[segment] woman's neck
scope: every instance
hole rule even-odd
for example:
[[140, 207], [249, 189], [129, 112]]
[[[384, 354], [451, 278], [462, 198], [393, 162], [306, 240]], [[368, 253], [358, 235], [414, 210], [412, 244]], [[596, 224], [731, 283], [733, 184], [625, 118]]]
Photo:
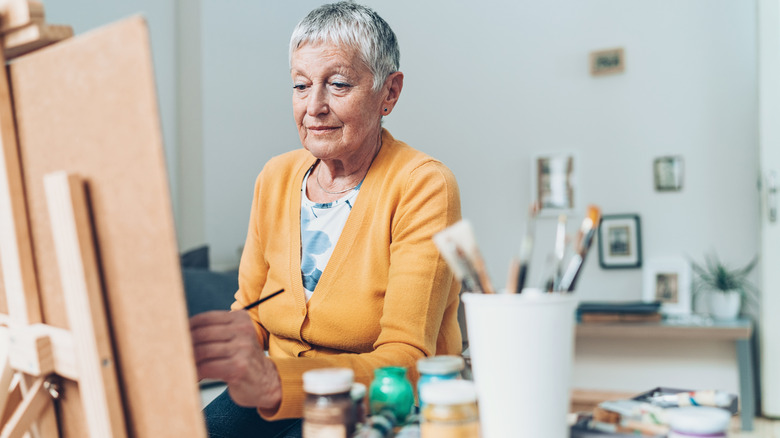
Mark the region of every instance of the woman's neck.
[[364, 148], [362, 153], [353, 159], [345, 160], [335, 160], [321, 159], [315, 165], [309, 177], [307, 185], [307, 195], [313, 202], [332, 202], [344, 196], [348, 192], [358, 186], [365, 177], [382, 145], [380, 130], [375, 145], [370, 148]]

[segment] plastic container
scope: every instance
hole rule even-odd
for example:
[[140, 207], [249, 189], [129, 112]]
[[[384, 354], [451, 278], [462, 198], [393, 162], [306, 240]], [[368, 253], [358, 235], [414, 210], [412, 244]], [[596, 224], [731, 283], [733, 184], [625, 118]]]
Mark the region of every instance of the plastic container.
[[354, 378], [354, 373], [351, 369], [343, 368], [327, 368], [308, 371], [303, 374], [303, 384], [306, 397], [304, 402], [303, 423], [303, 438], [325, 438], [342, 437], [347, 438], [353, 436], [355, 425], [355, 405], [350, 394]]
[[370, 411], [371, 415], [377, 415], [385, 411], [391, 412], [395, 417], [395, 425], [402, 425], [411, 411], [414, 404], [414, 392], [411, 384], [406, 375], [406, 369], [402, 367], [383, 367], [375, 370], [374, 374], [375, 376], [369, 388]]
[[731, 415], [728, 411], [719, 408], [702, 406], [700, 407], [685, 407], [669, 409], [667, 413], [667, 421], [670, 428], [670, 432], [667, 438], [691, 438], [696, 437], [719, 438], [726, 438], [728, 435], [728, 431]]
[[429, 383], [444, 380], [455, 380], [461, 378], [461, 371], [465, 368], [465, 363], [463, 358], [459, 356], [442, 355], [433, 357], [420, 359], [417, 363], [417, 369], [420, 375], [417, 385], [418, 398], [420, 398], [420, 407], [423, 408], [424, 404], [420, 396], [420, 391], [423, 386]]
[[464, 380], [445, 380], [432, 382], [422, 387], [421, 398], [426, 403], [422, 411], [421, 432], [421, 438], [479, 438], [480, 432], [479, 414], [477, 404], [476, 389], [473, 382]]
[[540, 290], [524, 289], [523, 294], [485, 294], [463, 293], [462, 298], [465, 308], [473, 376], [480, 398], [479, 406], [482, 438], [506, 438], [508, 431], [515, 437], [563, 438], [569, 435], [567, 423], [571, 385], [571, 370], [573, 361], [575, 312], [577, 305], [576, 294], [547, 293]]

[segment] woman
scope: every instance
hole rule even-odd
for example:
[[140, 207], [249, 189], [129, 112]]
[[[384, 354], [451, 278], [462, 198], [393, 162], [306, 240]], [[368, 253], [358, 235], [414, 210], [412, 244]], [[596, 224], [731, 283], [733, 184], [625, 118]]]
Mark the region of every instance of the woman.
[[[349, 367], [355, 371], [356, 380], [369, 385], [375, 368], [392, 365], [406, 367], [414, 381], [416, 360], [438, 354], [460, 354], [461, 340], [457, 317], [459, 285], [437, 252], [431, 236], [460, 219], [460, 201], [455, 177], [443, 164], [397, 140], [381, 127], [382, 118], [392, 113], [403, 87], [404, 75], [398, 70], [399, 53], [395, 35], [384, 20], [370, 9], [344, 1], [315, 9], [297, 25], [290, 42], [290, 61], [293, 86], [293, 111], [303, 148], [271, 159], [257, 177], [247, 238], [239, 269], [239, 286], [232, 312], [211, 312], [195, 316], [191, 322], [199, 378], [224, 379], [229, 389], [205, 409], [210, 436], [295, 436], [300, 433], [303, 399], [302, 372], [322, 367]], [[248, 312], [239, 309], [280, 289], [286, 291]]]

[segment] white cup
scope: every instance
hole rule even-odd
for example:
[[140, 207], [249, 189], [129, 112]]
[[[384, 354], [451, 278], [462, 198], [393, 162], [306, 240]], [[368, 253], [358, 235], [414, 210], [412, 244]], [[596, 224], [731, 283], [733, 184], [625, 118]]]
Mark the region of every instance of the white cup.
[[482, 438], [528, 437], [545, 438], [564, 438], [570, 436], [566, 419], [569, 407], [572, 358], [573, 354], [575, 313], [578, 301], [572, 295], [560, 293], [543, 293], [539, 290], [527, 289], [521, 294], [483, 294], [465, 293], [461, 296], [465, 306], [472, 370], [478, 396]]

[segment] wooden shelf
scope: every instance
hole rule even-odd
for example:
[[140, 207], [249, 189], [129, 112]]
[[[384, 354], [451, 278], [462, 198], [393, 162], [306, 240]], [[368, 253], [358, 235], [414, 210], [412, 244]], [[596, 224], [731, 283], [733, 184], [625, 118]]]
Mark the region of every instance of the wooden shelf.
[[752, 324], [749, 320], [741, 319], [733, 321], [714, 321], [712, 325], [688, 324], [667, 321], [646, 323], [581, 323], [576, 326], [576, 337], [587, 338], [655, 339], [688, 339], [733, 341], [743, 339], [749, 339], [752, 334]]

